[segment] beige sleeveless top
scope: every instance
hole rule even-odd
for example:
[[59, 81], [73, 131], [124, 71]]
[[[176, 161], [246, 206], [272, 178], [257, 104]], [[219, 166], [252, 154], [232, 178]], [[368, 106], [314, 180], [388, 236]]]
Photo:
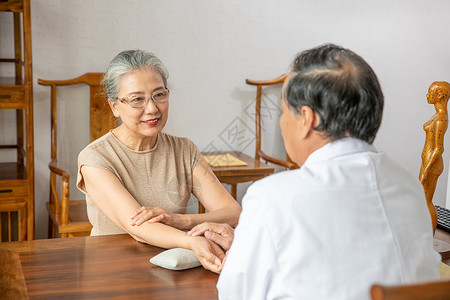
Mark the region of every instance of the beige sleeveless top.
[[158, 206], [175, 213], [185, 213], [187, 204], [192, 191], [192, 175], [199, 158], [199, 152], [196, 146], [189, 139], [177, 137], [163, 133], [159, 134], [156, 144], [151, 150], [137, 151], [129, 149], [113, 135], [111, 131], [90, 144], [79, 153], [78, 160], [78, 167], [77, 186], [86, 196], [88, 218], [93, 227], [90, 235], [101, 235], [125, 233], [122, 229], [110, 220], [93, 201], [87, 193], [80, 170], [83, 165], [100, 168], [112, 172], [120, 181], [132, 196], [143, 206]]

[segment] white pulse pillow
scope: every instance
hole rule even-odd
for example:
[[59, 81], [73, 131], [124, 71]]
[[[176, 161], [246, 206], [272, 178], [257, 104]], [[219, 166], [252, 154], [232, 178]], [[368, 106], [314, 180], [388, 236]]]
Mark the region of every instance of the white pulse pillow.
[[172, 270], [183, 270], [192, 268], [200, 266], [201, 264], [192, 250], [181, 248], [174, 248], [165, 251], [151, 258], [150, 262], [160, 267]]

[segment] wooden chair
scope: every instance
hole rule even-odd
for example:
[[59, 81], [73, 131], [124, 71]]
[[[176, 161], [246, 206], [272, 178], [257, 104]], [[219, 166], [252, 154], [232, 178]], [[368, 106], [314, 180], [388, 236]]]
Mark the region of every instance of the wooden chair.
[[15, 203], [5, 203], [0, 206], [0, 243], [3, 242], [22, 241], [26, 240], [27, 230], [27, 223], [26, 202], [17, 202]]
[[[50, 80], [38, 79], [39, 85], [51, 86], [51, 162], [49, 163], [50, 175], [50, 198], [47, 204], [47, 209], [49, 213], [49, 238], [54, 237], [57, 231], [61, 237], [67, 237], [89, 235], [92, 227], [87, 218], [86, 204], [85, 200], [70, 200], [69, 185], [70, 176], [68, 171], [64, 169], [60, 166], [58, 161], [57, 140], [58, 124], [57, 109], [57, 103], [65, 100], [57, 98], [57, 87], [81, 84], [87, 84], [90, 88], [90, 120], [90, 141], [93, 141], [106, 133], [117, 125], [117, 121], [107, 104], [105, 95], [101, 88], [101, 81], [102, 73], [87, 73], [79, 77], [67, 80]], [[57, 176], [61, 177], [61, 198], [58, 193]], [[77, 156], [72, 158], [76, 160]]]
[[[284, 74], [277, 78], [270, 80], [257, 81], [257, 80], [246, 79], [247, 84], [256, 86], [255, 123], [255, 133], [256, 137], [255, 148], [255, 154], [253, 158], [241, 152], [233, 151], [232, 155], [247, 163], [247, 166], [227, 167], [211, 167], [220, 182], [231, 185], [231, 194], [236, 200], [237, 188], [237, 184], [250, 181], [255, 181], [274, 173], [274, 168], [267, 164], [270, 163], [278, 165], [288, 169], [294, 169], [298, 167], [295, 164], [287, 158], [286, 160], [278, 159], [270, 156], [263, 152], [261, 145], [262, 136], [261, 131], [261, 112], [262, 90], [264, 86], [278, 85], [283, 83], [288, 74]], [[211, 152], [203, 154], [220, 154]], [[261, 162], [261, 159], [265, 160], [265, 163]]]
[[[429, 211], [431, 216], [433, 228], [433, 233], [435, 233], [437, 224], [437, 214], [436, 209], [433, 203], [433, 197], [438, 179], [443, 171], [444, 165], [442, 155], [444, 151], [444, 136], [448, 126], [448, 116], [447, 105], [450, 95], [450, 83], [443, 81], [433, 82], [429, 88], [427, 96], [428, 103], [433, 104], [435, 108], [436, 112], [423, 126], [426, 134], [425, 144], [421, 155], [422, 161], [419, 175], [419, 179], [423, 186]], [[435, 237], [435, 249], [441, 254], [444, 259], [450, 255], [450, 244]]]
[[374, 300], [441, 300], [450, 299], [450, 280], [440, 280], [436, 281], [417, 284], [388, 286], [376, 284], [371, 287], [371, 299]]
[[254, 80], [246, 79], [246, 83], [250, 85], [257, 85], [256, 106], [256, 115], [255, 119], [256, 131], [255, 159], [255, 160], [259, 160], [261, 158], [266, 161], [283, 167], [287, 169], [295, 169], [299, 167], [286, 155], [286, 160], [277, 159], [264, 153], [261, 147], [261, 108], [262, 88], [265, 86], [283, 84], [288, 75], [287, 72], [279, 77], [271, 80], [259, 81]]

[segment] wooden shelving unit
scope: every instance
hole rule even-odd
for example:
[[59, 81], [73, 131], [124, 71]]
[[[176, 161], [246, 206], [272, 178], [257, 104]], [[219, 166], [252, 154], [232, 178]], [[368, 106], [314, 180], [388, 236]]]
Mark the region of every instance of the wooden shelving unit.
[[15, 149], [18, 158], [14, 162], [0, 163], [0, 231], [1, 241], [28, 240], [34, 239], [34, 154], [33, 131], [32, 66], [31, 26], [30, 9], [30, 0], [0, 0], [0, 12], [10, 12], [13, 16], [13, 32], [11, 41], [1, 41], [1, 43], [14, 43], [14, 57], [0, 58], [0, 68], [13, 64], [15, 74], [11, 77], [0, 77], [0, 109], [15, 109], [17, 139], [14, 145], [0, 145], [0, 154], [7, 149]]

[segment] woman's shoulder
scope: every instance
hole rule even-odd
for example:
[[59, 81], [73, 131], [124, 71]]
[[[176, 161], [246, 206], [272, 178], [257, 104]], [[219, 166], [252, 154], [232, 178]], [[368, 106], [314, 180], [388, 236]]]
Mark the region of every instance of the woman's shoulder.
[[182, 160], [187, 163], [193, 168], [196, 166], [200, 153], [196, 145], [189, 139], [185, 137], [180, 137], [165, 133], [160, 133], [160, 140], [158, 144], [159, 151], [166, 153], [172, 153], [176, 160]]
[[185, 137], [181, 137], [166, 133], [162, 132], [160, 134], [161, 141], [163, 144], [167, 144], [178, 147], [190, 147], [194, 146], [195, 148], [195, 145], [189, 138]]
[[111, 144], [115, 143], [115, 140], [113, 135], [111, 131], [109, 131], [109, 132], [97, 139], [88, 144], [84, 149], [82, 149], [79, 155], [81, 157], [89, 156], [94, 155], [100, 153], [106, 153], [108, 152], [107, 148], [111, 148]]
[[103, 147], [107, 143], [109, 143], [114, 140], [113, 135], [111, 131], [108, 132], [102, 136], [88, 144], [82, 151], [83, 151], [91, 149], [95, 149]]

